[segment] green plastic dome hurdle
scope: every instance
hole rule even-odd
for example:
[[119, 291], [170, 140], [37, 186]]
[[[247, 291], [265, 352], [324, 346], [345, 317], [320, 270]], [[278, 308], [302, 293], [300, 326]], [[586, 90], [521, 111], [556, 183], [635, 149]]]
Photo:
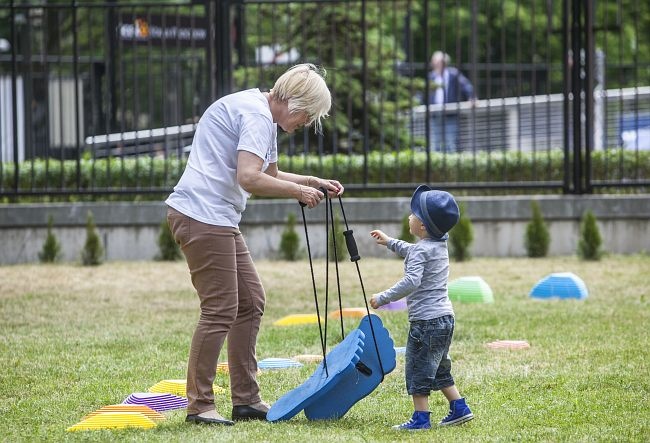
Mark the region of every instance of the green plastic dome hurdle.
[[481, 277], [475, 276], [468, 276], [459, 278], [449, 283], [448, 288], [449, 297], [452, 302], [456, 301], [460, 302], [475, 303], [493, 303], [494, 301], [493, 292], [489, 286]]

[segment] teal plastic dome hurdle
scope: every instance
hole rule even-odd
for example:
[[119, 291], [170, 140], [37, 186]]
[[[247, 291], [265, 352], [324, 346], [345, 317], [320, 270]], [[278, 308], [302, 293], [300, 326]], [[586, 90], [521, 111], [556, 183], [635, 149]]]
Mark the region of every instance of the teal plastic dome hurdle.
[[588, 297], [588, 290], [583, 280], [571, 272], [565, 272], [561, 273], [553, 273], [540, 280], [532, 289], [529, 294], [531, 298], [546, 299], [554, 298], [565, 299], [584, 299]]
[[452, 302], [455, 301], [471, 303], [493, 303], [494, 301], [493, 292], [487, 283], [479, 276], [469, 276], [456, 279], [449, 283], [448, 288], [449, 297]]

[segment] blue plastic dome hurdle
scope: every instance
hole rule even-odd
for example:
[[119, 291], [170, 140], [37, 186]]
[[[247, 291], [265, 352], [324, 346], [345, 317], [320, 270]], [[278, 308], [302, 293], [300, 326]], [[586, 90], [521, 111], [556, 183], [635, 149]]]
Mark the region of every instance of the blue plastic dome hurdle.
[[588, 297], [588, 290], [583, 280], [571, 272], [565, 272], [561, 273], [553, 273], [540, 280], [532, 289], [529, 294], [531, 298], [546, 299], [554, 298], [565, 299], [584, 299]]

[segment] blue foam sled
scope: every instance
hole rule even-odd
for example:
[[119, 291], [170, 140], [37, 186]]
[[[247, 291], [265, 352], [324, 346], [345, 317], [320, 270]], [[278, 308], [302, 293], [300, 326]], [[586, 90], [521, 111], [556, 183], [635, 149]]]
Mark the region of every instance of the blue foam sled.
[[[355, 365], [356, 370], [339, 375], [339, 380], [334, 389], [325, 392], [305, 407], [305, 414], [309, 420], [334, 419], [341, 418], [357, 402], [368, 395], [381, 383], [384, 375], [393, 371], [396, 366], [396, 354], [393, 341], [389, 333], [378, 316], [372, 314], [362, 319], [358, 329], [365, 334], [365, 345], [360, 359]], [[373, 339], [373, 329], [376, 338], [377, 348]], [[370, 322], [372, 320], [372, 330]], [[377, 353], [379, 349], [379, 358]]]
[[[360, 359], [363, 353], [365, 333], [357, 329], [349, 334], [346, 338], [330, 351], [324, 362], [321, 362], [312, 376], [301, 385], [285, 394], [274, 403], [267, 414], [267, 420], [272, 422], [288, 420], [295, 416], [307, 405], [334, 388], [342, 377], [357, 371], [355, 365]], [[324, 363], [328, 364], [326, 373]]]

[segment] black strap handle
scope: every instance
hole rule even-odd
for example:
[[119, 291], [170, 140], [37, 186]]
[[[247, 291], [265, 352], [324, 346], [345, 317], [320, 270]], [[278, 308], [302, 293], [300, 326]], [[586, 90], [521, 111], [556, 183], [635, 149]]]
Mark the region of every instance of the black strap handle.
[[353, 230], [347, 230], [343, 232], [345, 238], [346, 244], [350, 257], [351, 262], [355, 262], [361, 259], [360, 255], [359, 255], [357, 246], [356, 241], [353, 235]]

